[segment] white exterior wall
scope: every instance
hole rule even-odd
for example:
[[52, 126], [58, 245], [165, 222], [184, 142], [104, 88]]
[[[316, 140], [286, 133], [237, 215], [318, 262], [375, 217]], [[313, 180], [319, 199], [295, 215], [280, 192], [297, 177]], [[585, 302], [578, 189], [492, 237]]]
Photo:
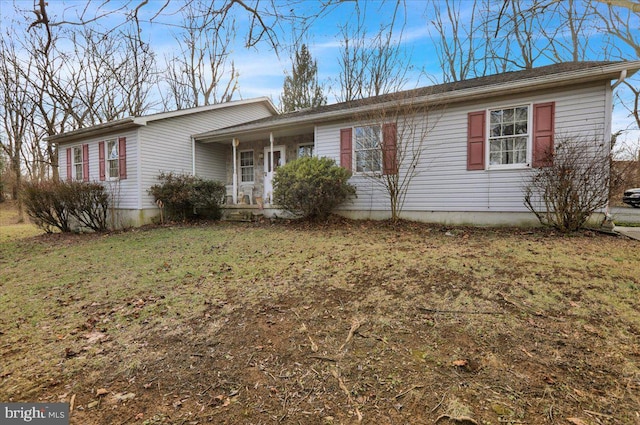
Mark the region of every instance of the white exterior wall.
[[[137, 208], [138, 202], [137, 190], [138, 186], [138, 182], [136, 170], [136, 165], [138, 161], [138, 147], [137, 130], [123, 131], [125, 132], [106, 133], [99, 137], [93, 137], [77, 142], [62, 144], [59, 147], [58, 160], [59, 158], [59, 172], [61, 180], [67, 180], [67, 148], [80, 147], [84, 144], [89, 144], [89, 180], [93, 182], [98, 182], [104, 184], [119, 200], [115, 208], [129, 209], [133, 209]], [[108, 179], [101, 182], [99, 178], [99, 158], [98, 145], [100, 141], [120, 138], [121, 137], [126, 137], [126, 152], [127, 178], [122, 180], [118, 179]]]
[[[152, 197], [147, 193], [148, 188], [158, 182], [157, 177], [162, 172], [193, 174], [193, 150], [191, 135], [271, 116], [270, 110], [262, 103], [232, 106], [161, 120], [149, 122], [147, 126], [140, 129], [141, 151], [139, 202], [138, 208], [142, 209], [155, 208]], [[197, 158], [199, 152], [209, 156], [214, 148], [196, 149], [196, 173], [203, 177], [207, 175], [218, 176], [218, 171], [213, 169], [207, 170], [206, 164]], [[212, 167], [216, 168], [221, 165], [215, 163]], [[220, 175], [219, 179], [224, 181], [224, 175]]]
[[[496, 98], [470, 103], [447, 105], [444, 110], [430, 112], [429, 124], [432, 128], [427, 137], [420, 165], [408, 191], [403, 211], [407, 218], [418, 219], [421, 212], [473, 212], [477, 215], [488, 213], [519, 213], [528, 212], [523, 203], [523, 183], [526, 177], [531, 175], [532, 169], [491, 170], [467, 171], [467, 113], [476, 111], [527, 104], [555, 102], [555, 140], [567, 134], [602, 137], [605, 142], [609, 141], [608, 127], [611, 113], [610, 100], [610, 86], [604, 82], [588, 86], [573, 87], [561, 92], [546, 92]], [[382, 212], [389, 212], [388, 197], [383, 187], [370, 179], [354, 175], [350, 182], [357, 186], [357, 199], [341, 207], [345, 213], [352, 216], [384, 218]], [[340, 129], [358, 124], [350, 121], [328, 125], [321, 125], [316, 128], [316, 142], [315, 149], [318, 156], [325, 156], [340, 161]], [[468, 217], [457, 222], [474, 222], [473, 218]], [[495, 220], [484, 220], [488, 223]]]
[[222, 144], [215, 143], [203, 144], [205, 143], [196, 142], [195, 147], [195, 161], [196, 163], [195, 174], [200, 177], [206, 179], [220, 181], [224, 183], [226, 179], [226, 155], [229, 147]]

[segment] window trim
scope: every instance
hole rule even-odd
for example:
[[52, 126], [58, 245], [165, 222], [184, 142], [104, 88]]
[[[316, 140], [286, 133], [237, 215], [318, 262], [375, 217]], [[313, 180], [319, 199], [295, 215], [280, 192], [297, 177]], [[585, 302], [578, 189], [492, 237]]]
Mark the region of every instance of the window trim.
[[[240, 173], [240, 184], [246, 184], [255, 183], [255, 168], [256, 164], [255, 157], [255, 153], [253, 149], [248, 149], [246, 150], [242, 150], [238, 151], [238, 165]], [[251, 153], [252, 162], [251, 166], [242, 166], [242, 153]], [[252, 179], [249, 181], [243, 181], [243, 168], [247, 168], [251, 167], [253, 171], [251, 175], [252, 175]]]
[[[71, 152], [72, 168], [71, 166], [72, 174], [71, 179], [74, 181], [84, 181], [84, 166], [83, 149], [83, 145], [71, 146]], [[79, 162], [76, 162], [76, 149], [79, 153]], [[80, 168], [80, 172], [78, 174], [78, 167]]]
[[[351, 127], [352, 133], [352, 171], [353, 175], [368, 176], [379, 176], [383, 175], [384, 169], [383, 147], [384, 141], [384, 137], [383, 130], [384, 124], [376, 123], [369, 124], [364, 124]], [[366, 127], [378, 127], [378, 147], [366, 149], [366, 151], [377, 151], [379, 156], [379, 169], [371, 171], [358, 171], [357, 154], [357, 129]]]
[[[121, 173], [120, 168], [120, 162], [119, 160], [121, 155], [120, 150], [120, 145], [118, 136], [113, 138], [105, 139], [104, 142], [104, 152], [105, 180], [110, 181], [115, 181], [120, 180]], [[114, 160], [109, 158], [109, 142], [113, 142], [117, 150], [117, 156]], [[116, 165], [116, 177], [111, 176], [111, 172], [110, 161], [114, 161]]]
[[[484, 154], [485, 166], [484, 170], [503, 170], [526, 169], [531, 168], [532, 161], [533, 139], [533, 112], [534, 104], [530, 102], [528, 103], [523, 103], [507, 105], [503, 105], [492, 107], [485, 109], [485, 150]], [[491, 112], [508, 109], [515, 109], [519, 107], [527, 107], [527, 136], [526, 155], [525, 162], [512, 164], [491, 164], [490, 158], [491, 150]], [[525, 137], [515, 135], [511, 137]]]
[[313, 157], [315, 154], [315, 143], [311, 142], [306, 142], [308, 143], [300, 143], [297, 145], [296, 152], [296, 158], [301, 158], [300, 154], [299, 156], [300, 150], [303, 146], [304, 147], [310, 146], [312, 151], [311, 157]]

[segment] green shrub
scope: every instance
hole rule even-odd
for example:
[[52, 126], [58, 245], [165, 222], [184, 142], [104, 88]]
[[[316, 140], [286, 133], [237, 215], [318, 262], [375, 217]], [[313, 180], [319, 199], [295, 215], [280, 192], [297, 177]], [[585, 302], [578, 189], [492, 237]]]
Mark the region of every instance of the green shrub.
[[68, 182], [60, 181], [46, 181], [42, 182], [26, 182], [23, 187], [23, 200], [27, 213], [33, 220], [35, 224], [49, 234], [55, 229], [70, 233], [73, 219], [77, 220], [78, 223], [95, 231], [103, 231], [107, 229], [107, 214], [110, 204], [110, 198], [104, 186], [98, 183], [91, 183], [75, 181]]
[[218, 219], [222, 216], [220, 206], [226, 193], [225, 186], [220, 182], [203, 179], [192, 175], [168, 173], [161, 173], [157, 179], [161, 182], [153, 186], [148, 191], [154, 198], [156, 204], [161, 205], [165, 212], [168, 219], [177, 220], [186, 220], [201, 217], [212, 219]]
[[327, 218], [333, 209], [351, 197], [355, 195], [355, 187], [349, 184], [348, 180], [351, 176], [351, 172], [344, 168], [337, 166], [334, 160], [328, 158], [308, 157], [303, 157], [288, 163], [279, 168], [274, 178], [274, 190], [273, 197], [274, 203], [283, 209], [295, 215], [313, 220], [322, 220]]

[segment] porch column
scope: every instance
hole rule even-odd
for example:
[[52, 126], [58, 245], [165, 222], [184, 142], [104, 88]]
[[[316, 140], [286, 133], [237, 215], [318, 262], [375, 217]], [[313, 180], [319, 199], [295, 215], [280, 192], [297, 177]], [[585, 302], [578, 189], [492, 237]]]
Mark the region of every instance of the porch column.
[[233, 177], [232, 181], [233, 189], [232, 197], [234, 206], [237, 203], [238, 184], [237, 165], [237, 147], [239, 143], [238, 139], [234, 138], [232, 139], [233, 155]]
[[269, 171], [270, 171], [272, 174], [275, 169], [273, 152], [274, 146], [274, 139], [273, 134], [274, 133], [270, 132], [270, 154], [269, 152], [270, 158], [270, 164], [271, 166]]
[[270, 170], [268, 167], [268, 171], [270, 174], [269, 178], [270, 184], [270, 193], [268, 194], [269, 200], [269, 204], [273, 204], [273, 180], [275, 167], [274, 162], [274, 139], [273, 134], [271, 131], [269, 136], [270, 140], [270, 150], [269, 154], [270, 158]]

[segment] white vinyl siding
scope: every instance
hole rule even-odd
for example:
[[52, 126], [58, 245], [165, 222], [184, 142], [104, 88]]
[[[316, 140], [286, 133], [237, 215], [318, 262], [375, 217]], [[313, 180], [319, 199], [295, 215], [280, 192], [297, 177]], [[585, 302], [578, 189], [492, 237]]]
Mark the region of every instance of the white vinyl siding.
[[[531, 175], [532, 170], [528, 168], [485, 170], [481, 172], [467, 172], [467, 121], [469, 112], [544, 102], [555, 101], [555, 139], [570, 134], [602, 138], [607, 142], [607, 116], [610, 112], [607, 105], [607, 93], [610, 89], [608, 84], [598, 83], [587, 86], [575, 86], [562, 91], [558, 89], [530, 94], [497, 97], [471, 103], [447, 105], [444, 109], [430, 112], [428, 122], [425, 126], [429, 130], [421, 160], [406, 197], [404, 211], [428, 211], [527, 212], [523, 202], [522, 187], [526, 177]], [[357, 198], [341, 207], [347, 210], [374, 211], [388, 211], [388, 196], [379, 183], [370, 178], [354, 175], [349, 182], [357, 186]], [[357, 125], [351, 121], [326, 125], [319, 125], [316, 130], [316, 155], [334, 158], [339, 164], [340, 156], [340, 129]], [[404, 134], [399, 127], [398, 134]]]
[[196, 165], [195, 170], [195, 174], [200, 177], [206, 179], [224, 182], [226, 178], [226, 150], [228, 147], [224, 145], [216, 143], [209, 143], [207, 144], [196, 142], [195, 147], [195, 159]]
[[[79, 146], [77, 142], [66, 144], [61, 144], [59, 148], [59, 171], [61, 180], [66, 180], [66, 151], [67, 147], [76, 146], [82, 151], [82, 144], [87, 144], [89, 153], [89, 181], [102, 183], [117, 201], [115, 207], [126, 209], [136, 209], [138, 204], [137, 187], [137, 176], [135, 172], [135, 168], [137, 163], [137, 130], [130, 130], [128, 131], [113, 133], [105, 133], [104, 135], [83, 140]], [[115, 140], [116, 144], [120, 137], [126, 137], [126, 151], [127, 175], [127, 179], [121, 179], [117, 178], [109, 179], [108, 163], [105, 168], [106, 180], [101, 182], [99, 174], [99, 142], [104, 142], [105, 156], [105, 163], [107, 158], [106, 153], [108, 140]], [[79, 170], [80, 175], [79, 179], [82, 179], [82, 166]]]
[[[192, 135], [270, 116], [271, 112], [261, 103], [232, 106], [150, 122], [140, 129], [141, 145], [141, 168], [140, 209], [153, 208], [155, 205], [152, 198], [147, 192], [150, 186], [157, 183], [157, 177], [162, 172], [172, 172], [182, 174], [191, 174], [193, 170], [193, 144], [191, 140]], [[207, 155], [223, 146], [229, 147], [231, 143], [231, 138], [228, 144], [222, 144], [209, 148], [207, 144], [203, 144], [200, 148], [196, 142], [196, 174], [215, 176], [220, 180], [224, 181], [224, 176], [220, 174], [221, 161], [213, 164], [214, 169], [208, 170], [206, 165], [198, 159], [198, 153], [209, 149]]]

